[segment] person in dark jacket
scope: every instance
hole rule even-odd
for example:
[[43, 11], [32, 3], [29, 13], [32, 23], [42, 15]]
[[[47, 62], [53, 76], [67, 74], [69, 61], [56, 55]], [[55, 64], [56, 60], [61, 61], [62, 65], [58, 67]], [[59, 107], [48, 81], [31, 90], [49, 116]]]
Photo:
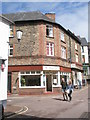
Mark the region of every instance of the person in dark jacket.
[[64, 101], [69, 99], [68, 98], [66, 91], [67, 87], [67, 82], [63, 79], [65, 78], [62, 78], [61, 85], [62, 86], [62, 90]]

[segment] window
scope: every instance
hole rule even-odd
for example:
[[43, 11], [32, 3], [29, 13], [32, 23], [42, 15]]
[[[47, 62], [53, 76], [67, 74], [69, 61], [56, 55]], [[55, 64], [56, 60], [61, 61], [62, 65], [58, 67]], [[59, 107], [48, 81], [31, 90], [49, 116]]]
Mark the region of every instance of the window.
[[77, 50], [77, 44], [75, 42], [75, 50]]
[[61, 57], [65, 59], [66, 59], [66, 48], [62, 46], [61, 47]]
[[85, 63], [85, 55], [82, 55], [82, 62]]
[[21, 78], [21, 86], [41, 86], [40, 75], [34, 75], [36, 76], [32, 75], [22, 75]]
[[13, 45], [11, 43], [9, 46], [9, 56], [13, 56]]
[[50, 37], [53, 37], [53, 26], [47, 25], [46, 28], [46, 35]]
[[13, 26], [10, 26], [10, 36], [8, 37], [13, 37]]
[[64, 33], [62, 31], [61, 34], [61, 40], [64, 41], [65, 41], [64, 37]]
[[82, 52], [84, 52], [84, 47], [82, 45]]
[[47, 43], [47, 56], [54, 56], [54, 44], [52, 43]]
[[76, 54], [76, 62], [78, 62], [78, 54]]
[[53, 75], [53, 85], [58, 85], [58, 75]]

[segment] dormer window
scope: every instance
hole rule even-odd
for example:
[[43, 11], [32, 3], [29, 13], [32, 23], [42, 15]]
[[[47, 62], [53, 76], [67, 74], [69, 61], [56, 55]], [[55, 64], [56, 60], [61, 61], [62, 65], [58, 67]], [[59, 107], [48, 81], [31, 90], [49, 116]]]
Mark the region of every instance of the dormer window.
[[51, 25], [47, 25], [46, 28], [46, 36], [49, 37], [53, 37], [53, 26]]

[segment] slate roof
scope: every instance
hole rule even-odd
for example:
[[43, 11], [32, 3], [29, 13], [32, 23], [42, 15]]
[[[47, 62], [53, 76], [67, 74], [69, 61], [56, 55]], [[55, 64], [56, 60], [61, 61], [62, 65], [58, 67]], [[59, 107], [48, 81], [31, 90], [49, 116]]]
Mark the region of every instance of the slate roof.
[[49, 22], [53, 22], [55, 21], [51, 19], [46, 16], [40, 12], [38, 11], [34, 11], [32, 12], [21, 12], [8, 14], [3, 14], [3, 15], [14, 22], [22, 21], [26, 21], [39, 20], [44, 20]]
[[88, 42], [87, 42], [86, 38], [83, 37], [82, 39], [79, 35], [78, 38], [80, 39], [82, 47], [83, 46], [88, 46]]
[[16, 13], [4, 14], [2, 15], [4, 16], [10, 20], [14, 22], [20, 22], [31, 21], [35, 21], [39, 20], [40, 21], [41, 20], [52, 23], [57, 25], [69, 35], [73, 38], [78, 42], [81, 44], [81, 42], [78, 38], [78, 37], [73, 34], [70, 30], [67, 30], [62, 26], [58, 23], [57, 23], [53, 20], [49, 18], [43, 14], [39, 11], [33, 11], [31, 12], [20, 12]]

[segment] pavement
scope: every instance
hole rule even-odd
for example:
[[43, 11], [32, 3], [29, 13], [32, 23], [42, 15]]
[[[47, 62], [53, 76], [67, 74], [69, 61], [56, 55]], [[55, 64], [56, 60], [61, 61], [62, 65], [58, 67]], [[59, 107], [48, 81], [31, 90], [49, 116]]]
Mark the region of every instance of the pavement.
[[[24, 108], [20, 106], [17, 105], [14, 105], [9, 103], [10, 102], [9, 99], [7, 100], [7, 107], [6, 106], [5, 113], [4, 114], [5, 114], [5, 118], [10, 117], [10, 116], [14, 116], [14, 115], [18, 114], [24, 111]], [[19, 97], [19, 95], [9, 95], [10, 97]], [[74, 91], [78, 91], [79, 89], [76, 89]], [[85, 87], [82, 87], [82, 89], [85, 88], [86, 86]], [[9, 102], [8, 101], [9, 101]]]

